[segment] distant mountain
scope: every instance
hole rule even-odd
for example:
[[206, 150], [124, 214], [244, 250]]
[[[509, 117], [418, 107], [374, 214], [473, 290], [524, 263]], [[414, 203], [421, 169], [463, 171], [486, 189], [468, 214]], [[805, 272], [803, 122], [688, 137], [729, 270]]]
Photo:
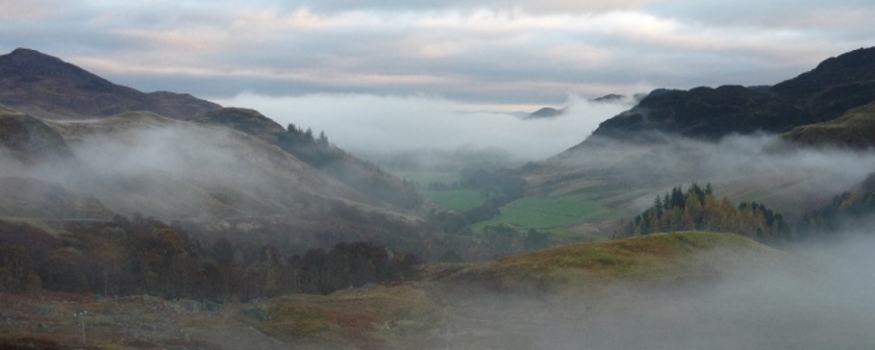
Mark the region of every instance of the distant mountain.
[[597, 102], [615, 102], [623, 99], [627, 97], [626, 96], [617, 94], [609, 94], [593, 99], [592, 100], [592, 101]]
[[43, 119], [67, 120], [101, 118], [107, 117], [128, 111], [148, 111], [176, 119], [187, 119], [222, 107], [214, 103], [196, 98], [190, 95], [165, 92], [144, 93], [128, 87], [117, 85], [67, 62], [34, 50], [19, 48], [8, 54], [0, 56], [0, 103], [15, 109]]
[[824, 61], [811, 71], [771, 87], [758, 87], [723, 86], [716, 88], [699, 87], [688, 91], [674, 90], [656, 90], [645, 98], [635, 107], [602, 123], [593, 135], [624, 138], [641, 131], [657, 131], [704, 139], [717, 139], [732, 133], [748, 134], [756, 131], [785, 132], [798, 126], [831, 120], [839, 117], [849, 110], [875, 100], [875, 47], [853, 51]]
[[528, 115], [525, 119], [543, 119], [556, 117], [563, 114], [565, 110], [564, 108], [560, 109], [549, 107], [544, 107]]
[[820, 121], [808, 112], [784, 99], [738, 86], [722, 86], [717, 89], [701, 87], [687, 91], [673, 90], [646, 97], [634, 108], [604, 122], [594, 131], [594, 135], [622, 138], [643, 131], [658, 131], [705, 139], [717, 139], [731, 133], [739, 133], [748, 134], [756, 131], [781, 132], [798, 125], [802, 125]]

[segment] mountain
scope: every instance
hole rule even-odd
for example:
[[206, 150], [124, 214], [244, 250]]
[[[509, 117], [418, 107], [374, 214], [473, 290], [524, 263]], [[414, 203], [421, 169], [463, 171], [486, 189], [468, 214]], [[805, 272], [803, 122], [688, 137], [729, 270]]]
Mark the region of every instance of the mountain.
[[[553, 157], [526, 166], [518, 171], [529, 183], [529, 194], [553, 198], [580, 197], [587, 204], [620, 211], [619, 216], [633, 216], [646, 208], [655, 197], [676, 186], [712, 182], [720, 197], [727, 196], [738, 202], [757, 201], [787, 215], [798, 215], [828, 203], [834, 195], [862, 180], [868, 171], [839, 165], [840, 157], [830, 156], [815, 164], [806, 161], [807, 152], [777, 155], [771, 152], [783, 149], [785, 141], [818, 145], [829, 144], [853, 148], [866, 148], [870, 143], [868, 120], [871, 108], [862, 106], [875, 101], [875, 47], [853, 51], [826, 60], [810, 71], [773, 86], [741, 86], [699, 87], [687, 91], [663, 89], [654, 90], [636, 106], [604, 122], [584, 141]], [[781, 139], [759, 133], [784, 133]]]
[[227, 108], [183, 94], [160, 92], [147, 94], [115, 84], [75, 66], [34, 50], [19, 49], [0, 58], [0, 138], [0, 219], [30, 222], [65, 232], [64, 225], [76, 225], [125, 218], [172, 221], [208, 244], [222, 237], [233, 240], [238, 251], [253, 260], [266, 245], [298, 255], [313, 247], [327, 247], [339, 242], [369, 241], [381, 243], [394, 250], [415, 252], [431, 259], [444, 252], [444, 244], [466, 247], [479, 243], [468, 237], [451, 237], [428, 229], [423, 215], [436, 205], [424, 200], [412, 185], [334, 146], [323, 133], [315, 138], [311, 132], [292, 127], [287, 129], [252, 109]]
[[528, 115], [525, 119], [538, 119], [551, 118], [556, 117], [561, 115], [565, 112], [565, 108], [559, 109], [548, 107], [544, 107]]
[[617, 94], [610, 94], [592, 99], [593, 102], [616, 102], [622, 100], [626, 98], [626, 96]]
[[752, 133], [756, 131], [778, 132], [785, 131], [794, 126], [819, 121], [808, 112], [784, 99], [738, 86], [722, 86], [715, 89], [702, 87], [686, 91], [675, 90], [655, 95], [651, 94], [633, 108], [600, 124], [592, 135], [620, 138], [631, 136], [643, 131], [657, 131], [704, 139], [715, 140], [731, 133]]
[[[319, 140], [297, 129], [293, 133], [253, 109], [227, 108], [188, 95], [163, 92], [147, 94], [116, 84], [59, 59], [28, 49], [18, 49], [0, 57], [0, 101], [10, 108], [0, 107], [0, 149], [21, 163], [32, 161], [24, 177], [57, 182], [85, 193], [92, 193], [111, 209], [123, 214], [141, 213], [162, 218], [178, 218], [276, 215], [299, 207], [308, 201], [340, 201], [403, 211], [416, 210], [423, 200], [411, 186], [328, 143], [324, 135]], [[56, 167], [52, 172], [65, 175], [52, 178], [34, 169], [42, 166]], [[72, 159], [72, 164], [58, 164], [52, 157]]]
[[190, 95], [160, 91], [151, 93], [144, 93], [128, 87], [117, 85], [62, 60], [30, 49], [19, 48], [6, 55], [0, 56], [0, 103], [12, 108], [43, 119], [67, 120], [101, 118], [107, 117], [128, 111], [148, 111], [176, 119], [186, 119], [222, 107], [214, 103], [196, 98]]
[[658, 90], [647, 96], [635, 107], [602, 123], [592, 135], [622, 138], [644, 131], [656, 131], [709, 140], [715, 140], [732, 133], [748, 134], [758, 131], [776, 133], [785, 132], [798, 126], [831, 120], [839, 117], [849, 110], [875, 100], [875, 48], [866, 48], [853, 51], [824, 61], [814, 69], [799, 76], [767, 88], [761, 87], [722, 86], [717, 88], [699, 87], [688, 91], [674, 90]]

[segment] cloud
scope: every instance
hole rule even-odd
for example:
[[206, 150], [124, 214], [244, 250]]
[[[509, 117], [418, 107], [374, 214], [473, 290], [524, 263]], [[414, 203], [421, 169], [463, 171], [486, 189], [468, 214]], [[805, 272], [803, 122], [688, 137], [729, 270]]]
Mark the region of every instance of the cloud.
[[533, 186], [549, 192], [573, 191], [579, 189], [575, 184], [587, 187], [595, 183], [606, 188], [620, 188], [627, 192], [638, 190], [641, 195], [634, 200], [622, 201], [622, 207], [636, 214], [651, 206], [655, 197], [677, 186], [687, 187], [692, 183], [712, 183], [718, 197], [728, 197], [735, 201], [757, 201], [782, 214], [794, 215], [826, 205], [833, 197], [858, 185], [875, 171], [875, 156], [870, 152], [833, 149], [813, 149], [788, 147], [774, 135], [730, 135], [717, 142], [708, 142], [678, 136], [654, 133], [650, 135], [652, 142], [638, 143], [627, 140], [594, 136], [575, 149], [545, 161], [545, 167], [530, 174]]
[[873, 30], [866, 22], [875, 9], [872, 4], [851, 0], [823, 5], [776, 0], [735, 4], [708, 4], [679, 0], [521, 2], [512, 0], [472, 1], [408, 1], [241, 2], [231, 0], [210, 2], [62, 2], [38, 7], [2, 1], [5, 18], [0, 30], [0, 49], [30, 46], [139, 89], [187, 92], [203, 97], [227, 99], [245, 90], [269, 96], [299, 96], [326, 93], [393, 95], [425, 94], [484, 104], [561, 104], [568, 93], [591, 97], [609, 93], [634, 94], [640, 85], [686, 89], [701, 85], [736, 84], [749, 85], [772, 84], [807, 70], [823, 59], [862, 46], [873, 45]]
[[[506, 150], [526, 160], [534, 160], [550, 156], [578, 143], [589, 135], [599, 123], [629, 107], [621, 104], [591, 103], [576, 97], [569, 98], [567, 113], [555, 119], [541, 120], [524, 120], [507, 112], [472, 111], [470, 107], [447, 99], [425, 96], [392, 96], [324, 94], [277, 98], [245, 93], [228, 100], [217, 101], [224, 105], [254, 108], [283, 125], [294, 123], [297, 127], [311, 128], [316, 132], [325, 131], [331, 141], [351, 152], [388, 153], [422, 149], [452, 150], [465, 146], [479, 148], [497, 148]], [[528, 106], [530, 112], [543, 106]]]

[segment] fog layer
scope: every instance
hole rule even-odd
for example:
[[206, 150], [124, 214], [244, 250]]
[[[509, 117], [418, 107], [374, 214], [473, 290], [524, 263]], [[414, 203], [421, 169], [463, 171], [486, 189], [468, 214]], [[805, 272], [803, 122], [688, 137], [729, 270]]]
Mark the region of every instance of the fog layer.
[[496, 148], [505, 150], [525, 160], [542, 159], [556, 154], [582, 141], [603, 121], [629, 108], [628, 100], [615, 103], [596, 103], [574, 96], [569, 97], [565, 113], [555, 118], [524, 120], [512, 112], [533, 112], [539, 107], [526, 111], [470, 111], [471, 107], [440, 98], [421, 96], [330, 95], [322, 94], [277, 98], [245, 93], [228, 100], [216, 101], [222, 104], [256, 109], [284, 126], [290, 123], [303, 127], [310, 127], [316, 132], [325, 131], [330, 140], [342, 148], [355, 153], [383, 154], [422, 149], [455, 150], [462, 146], [485, 149]]
[[271, 215], [290, 211], [316, 196], [363, 200], [362, 196], [350, 188], [324, 177], [289, 154], [256, 138], [220, 127], [209, 127], [187, 122], [174, 121], [148, 115], [126, 115], [121, 118], [113, 118], [98, 122], [71, 123], [59, 126], [75, 157], [71, 160], [29, 164], [25, 165], [13, 159], [0, 158], [0, 176], [34, 179], [60, 185], [66, 190], [82, 195], [93, 196], [111, 211], [125, 215], [140, 214], [166, 219], [230, 217], [252, 215]]
[[559, 194], [580, 188], [572, 185], [590, 186], [597, 184], [602, 187], [629, 192], [639, 189], [652, 190], [633, 204], [637, 211], [653, 204], [654, 196], [679, 185], [687, 186], [695, 181], [701, 184], [711, 183], [720, 196], [728, 196], [735, 200], [755, 200], [780, 210], [815, 209], [833, 197], [856, 186], [875, 170], [875, 154], [865, 151], [804, 148], [786, 144], [775, 135], [730, 135], [717, 142], [704, 141], [670, 135], [650, 134], [647, 142], [635, 142], [630, 139], [618, 139], [594, 136], [582, 144], [542, 163], [542, 167], [529, 171], [527, 177], [534, 186]]
[[857, 238], [837, 245], [810, 247], [795, 255], [776, 251], [763, 255], [717, 249], [696, 255], [688, 261], [688, 270], [707, 268], [711, 273], [690, 278], [679, 277], [670, 282], [643, 288], [642, 283], [614, 284], [609, 280], [586, 290], [604, 289], [604, 293], [585, 293], [534, 298], [516, 298], [488, 293], [463, 297], [468, 301], [458, 305], [465, 316], [451, 321], [484, 326], [495, 332], [491, 337], [514, 340], [499, 347], [475, 347], [481, 343], [497, 344], [469, 328], [450, 326], [442, 340], [447, 348], [522, 349], [564, 350], [671, 349], [725, 350], [736, 349], [866, 349], [875, 346], [870, 330], [875, 321], [875, 275], [868, 272], [875, 261], [870, 253], [875, 246], [872, 237]]

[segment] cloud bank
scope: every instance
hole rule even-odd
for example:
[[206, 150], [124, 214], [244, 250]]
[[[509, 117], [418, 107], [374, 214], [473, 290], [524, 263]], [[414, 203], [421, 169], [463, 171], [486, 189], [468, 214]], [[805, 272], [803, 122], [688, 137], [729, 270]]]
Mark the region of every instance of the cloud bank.
[[189, 92], [201, 97], [228, 99], [243, 91], [272, 96], [300, 96], [319, 93], [398, 95], [421, 93], [469, 103], [560, 104], [568, 93], [591, 97], [614, 93], [633, 95], [642, 86], [686, 88], [702, 85], [735, 84], [749, 85], [772, 84], [808, 70], [821, 60], [859, 47], [875, 45], [875, 29], [869, 23], [875, 4], [856, 0], [821, 3], [776, 0], [718, 4], [680, 0], [592, 1], [579, 2], [558, 0], [538, 2], [512, 0], [394, 1], [209, 1], [98, 2], [42, 0], [23, 2], [0, 1], [0, 52], [28, 46], [61, 57], [118, 82], [148, 91], [161, 90]]
[[478, 149], [502, 149], [523, 160], [537, 160], [551, 156], [581, 142], [603, 121], [630, 107], [627, 103], [595, 103], [573, 96], [567, 101], [567, 112], [553, 119], [525, 120], [511, 113], [470, 110], [475, 107], [444, 99], [424, 96], [402, 96], [344, 95], [324, 94], [277, 98], [247, 93], [219, 102], [226, 105], [254, 108], [285, 126], [291, 123], [303, 128], [312, 128], [315, 134], [325, 131], [330, 140], [342, 148], [355, 153], [387, 154], [416, 150], [435, 150], [451, 151], [464, 147]]

